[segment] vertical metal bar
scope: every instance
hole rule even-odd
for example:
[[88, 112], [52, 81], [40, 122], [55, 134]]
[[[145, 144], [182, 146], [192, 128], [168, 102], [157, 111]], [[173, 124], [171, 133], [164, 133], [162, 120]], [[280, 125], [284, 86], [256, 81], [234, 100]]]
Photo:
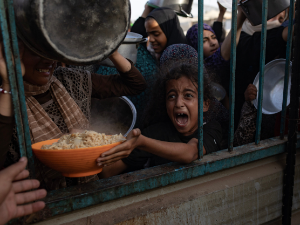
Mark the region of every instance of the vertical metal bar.
[[288, 35], [287, 45], [286, 52], [286, 56], [285, 75], [284, 83], [283, 100], [281, 116], [281, 120], [280, 137], [282, 139], [284, 138], [285, 128], [286, 111], [287, 105], [288, 86], [289, 82], [290, 64], [291, 59], [292, 39], [293, 22], [294, 14], [294, 6], [295, 0], [290, 0], [289, 20]]
[[12, 47], [11, 46], [9, 35], [7, 23], [6, 12], [4, 2], [5, 1], [1, 0], [0, 3], [0, 21], [3, 40], [4, 50], [7, 68], [10, 83], [12, 96], [12, 100], [14, 109], [15, 120], [16, 122], [17, 134], [19, 142], [20, 154], [22, 156], [26, 156], [25, 141], [23, 128], [22, 123], [22, 118], [19, 101], [18, 90], [14, 68], [13, 61]]
[[283, 199], [282, 214], [282, 224], [291, 224], [292, 209], [293, 197], [294, 179], [295, 171], [295, 160], [297, 140], [297, 129], [299, 116], [299, 112], [300, 80], [300, 30], [299, 23], [300, 25], [299, 5], [299, 1], [297, 1], [296, 6], [296, 15], [295, 33], [293, 57], [292, 73], [291, 80], [291, 88], [290, 95], [291, 101], [289, 113], [289, 122], [288, 141], [287, 146], [286, 167], [284, 173]]
[[198, 119], [198, 131], [199, 129], [198, 136], [198, 153], [200, 160], [203, 156], [203, 76], [204, 72], [203, 55], [203, 0], [198, 0]]
[[231, 46], [230, 67], [230, 81], [229, 94], [230, 114], [230, 118], [229, 122], [230, 126], [229, 131], [228, 150], [229, 152], [233, 151], [234, 131], [234, 117], [235, 97], [235, 80], [236, 60], [236, 45], [237, 25], [237, 0], [233, 0], [232, 3], [232, 11], [231, 32]]
[[257, 115], [256, 128], [256, 132], [255, 143], [259, 145], [260, 139], [261, 130], [262, 114], [262, 106], [263, 94], [264, 76], [265, 58], [266, 52], [266, 48], [267, 28], [267, 24], [268, 4], [268, 0], [263, 0], [262, 7], [262, 24], [261, 41], [261, 45], [260, 64], [260, 73], [259, 82], [258, 101]]
[[25, 141], [26, 150], [26, 154], [28, 158], [28, 165], [30, 172], [30, 174], [33, 178], [35, 174], [34, 171], [34, 159], [31, 147], [31, 141], [29, 127], [25, 97], [25, 93], [24, 89], [22, 73], [21, 65], [21, 61], [19, 52], [17, 34], [15, 20], [14, 11], [13, 0], [7, 0], [8, 4], [8, 12], [10, 28], [11, 36], [15, 65], [16, 77], [19, 92], [19, 96], [22, 118], [23, 122], [23, 126]]

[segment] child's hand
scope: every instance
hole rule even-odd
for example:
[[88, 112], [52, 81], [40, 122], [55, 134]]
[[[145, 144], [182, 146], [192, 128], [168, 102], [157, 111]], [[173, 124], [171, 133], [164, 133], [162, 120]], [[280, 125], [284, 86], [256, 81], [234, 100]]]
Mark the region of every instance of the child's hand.
[[133, 150], [140, 145], [139, 140], [141, 133], [140, 129], [134, 129], [129, 133], [127, 137], [127, 141], [113, 148], [106, 152], [102, 153], [100, 157], [96, 160], [98, 166], [108, 166], [112, 164], [121, 159], [128, 157]]
[[251, 84], [249, 84], [244, 94], [245, 98], [245, 101], [254, 101], [252, 100], [256, 99], [257, 95], [257, 89], [255, 85]]
[[39, 211], [45, 207], [45, 203], [41, 201], [33, 202], [37, 200], [45, 197], [47, 193], [44, 189], [29, 191], [32, 189], [38, 188], [40, 184], [38, 180], [22, 180], [29, 176], [29, 172], [25, 168], [28, 160], [24, 157], [20, 159], [20, 161], [16, 163], [1, 171], [0, 172], [0, 184], [1, 182], [0, 191], [0, 223], [1, 225], [6, 223], [13, 218], [24, 216]]
[[[194, 138], [193, 138], [186, 144], [190, 145], [198, 150], [198, 139]], [[206, 151], [203, 145], [203, 155], [207, 154], [206, 153]], [[198, 159], [198, 155], [197, 153], [197, 157]]]

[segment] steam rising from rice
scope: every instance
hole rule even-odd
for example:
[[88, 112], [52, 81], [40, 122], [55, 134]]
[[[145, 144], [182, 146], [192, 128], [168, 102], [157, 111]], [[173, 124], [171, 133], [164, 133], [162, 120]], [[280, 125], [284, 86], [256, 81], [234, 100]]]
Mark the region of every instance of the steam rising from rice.
[[126, 140], [126, 139], [122, 134], [116, 135], [106, 135], [103, 133], [99, 133], [92, 131], [85, 131], [82, 133], [77, 133], [66, 135], [65, 135], [58, 140], [58, 142], [54, 143], [51, 145], [44, 145], [43, 144], [42, 149], [57, 150], [66, 149], [70, 149], [85, 148], [90, 147], [101, 146], [110, 144], [118, 142], [122, 142]]

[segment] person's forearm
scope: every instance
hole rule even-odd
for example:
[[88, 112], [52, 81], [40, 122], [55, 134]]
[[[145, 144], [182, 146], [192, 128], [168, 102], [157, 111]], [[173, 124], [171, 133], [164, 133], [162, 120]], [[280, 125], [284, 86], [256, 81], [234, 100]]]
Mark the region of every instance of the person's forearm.
[[117, 70], [123, 73], [124, 73], [128, 72], [131, 68], [131, 63], [118, 52], [116, 52], [112, 54], [109, 58], [113, 63]]
[[104, 166], [102, 172], [98, 174], [98, 177], [101, 179], [110, 177], [115, 176], [121, 173], [127, 169], [128, 167], [121, 159], [113, 164], [108, 166]]
[[[221, 56], [224, 58], [222, 59], [228, 60], [230, 59], [231, 49], [231, 38], [232, 30], [231, 30], [225, 39], [222, 45], [221, 50]], [[237, 22], [237, 29], [236, 40], [236, 44], [237, 46], [239, 42], [242, 29], [242, 26], [246, 18], [246, 16], [241, 12], [239, 12]]]
[[[288, 27], [285, 27], [282, 33], [282, 37], [285, 42], [287, 42], [288, 34]], [[292, 35], [293, 37], [294, 31], [294, 25], [293, 28]]]
[[219, 22], [223, 22], [224, 16], [225, 13], [221, 12], [220, 12], [218, 17], [216, 21]]
[[139, 143], [137, 148], [144, 151], [151, 153], [163, 158], [167, 159], [171, 161], [182, 163], [189, 163], [197, 159], [198, 157], [198, 151], [196, 143], [195, 145], [194, 145], [182, 143], [176, 143], [161, 141], [149, 138], [142, 135], [140, 137]]
[[[0, 93], [0, 114], [4, 116], [11, 116], [13, 115], [12, 100], [11, 94], [6, 93]], [[9, 83], [3, 82], [2, 87], [5, 91], [11, 91]]]

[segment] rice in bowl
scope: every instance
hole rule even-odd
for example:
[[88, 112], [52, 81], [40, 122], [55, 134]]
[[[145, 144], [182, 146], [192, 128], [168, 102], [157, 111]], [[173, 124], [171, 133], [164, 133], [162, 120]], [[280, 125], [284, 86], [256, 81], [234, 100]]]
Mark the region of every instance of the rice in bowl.
[[58, 142], [56, 142], [50, 145], [43, 145], [41, 149], [54, 150], [70, 149], [74, 149], [92, 147], [107, 145], [118, 142], [122, 142], [126, 140], [126, 139], [122, 134], [116, 135], [106, 135], [103, 133], [99, 133], [92, 131], [83, 131], [85, 132], [66, 135], [65, 135], [58, 140]]

